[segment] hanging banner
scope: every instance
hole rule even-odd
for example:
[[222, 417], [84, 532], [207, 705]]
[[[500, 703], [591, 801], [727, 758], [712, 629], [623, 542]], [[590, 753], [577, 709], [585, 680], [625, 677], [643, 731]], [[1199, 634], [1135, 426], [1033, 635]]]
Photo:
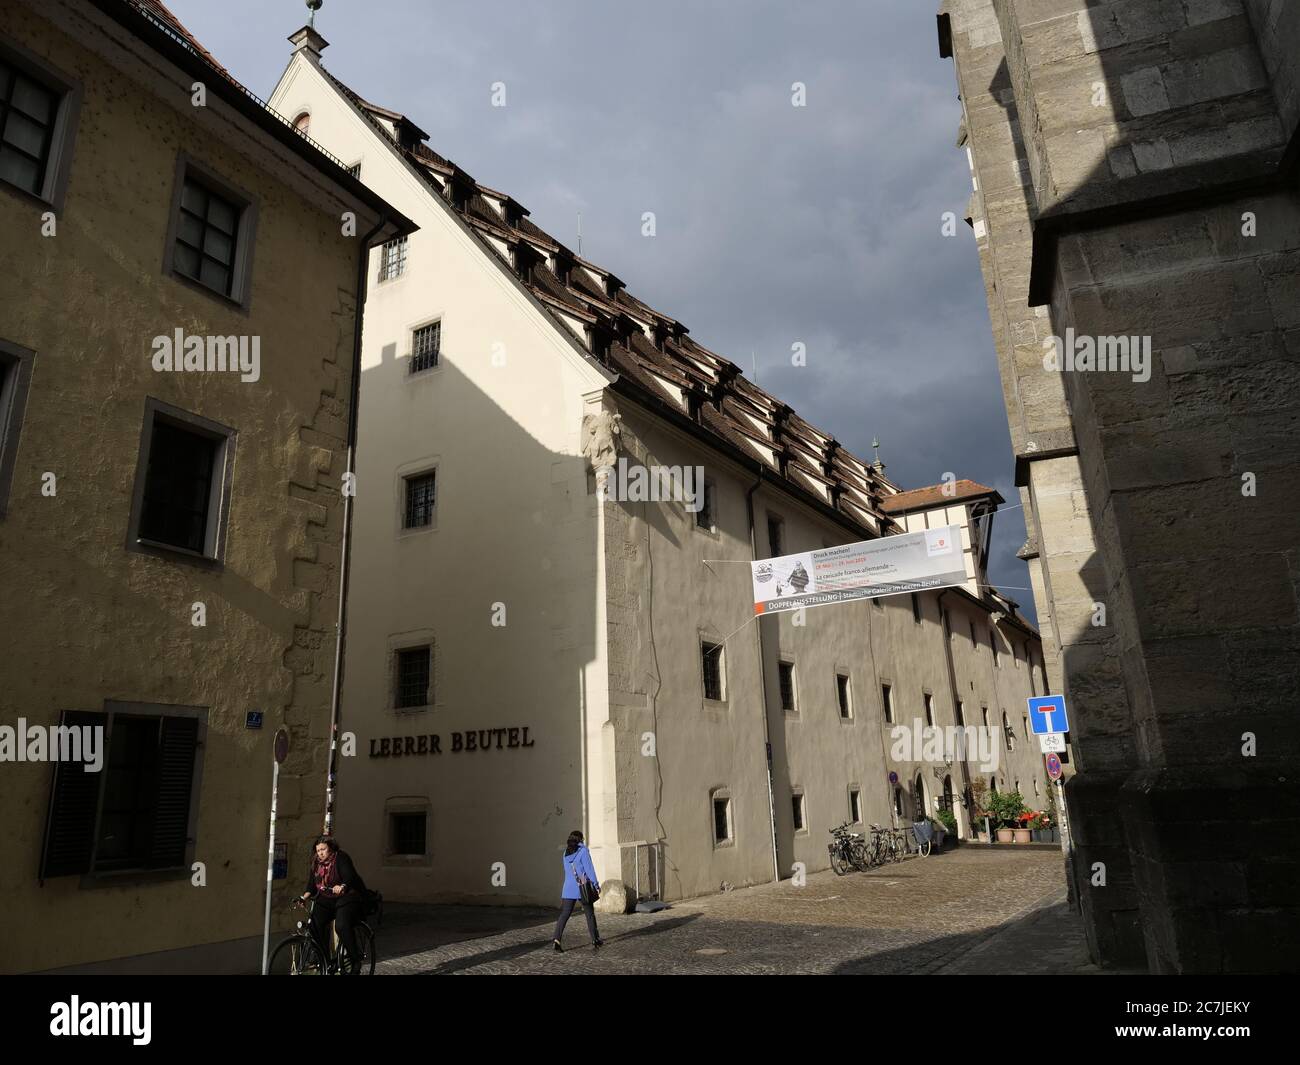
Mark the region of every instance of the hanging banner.
[[751, 569], [756, 615], [959, 585], [968, 580], [962, 547], [960, 527], [955, 525], [751, 562]]

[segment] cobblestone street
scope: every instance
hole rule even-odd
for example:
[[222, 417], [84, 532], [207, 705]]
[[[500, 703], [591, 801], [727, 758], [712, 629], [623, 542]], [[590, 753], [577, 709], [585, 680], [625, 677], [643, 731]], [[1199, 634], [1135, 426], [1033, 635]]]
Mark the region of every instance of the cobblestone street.
[[378, 938], [380, 974], [571, 974], [1054, 973], [1091, 972], [1078, 919], [1066, 909], [1062, 857], [1056, 849], [965, 848], [841, 878], [829, 872], [812, 875], [803, 889], [785, 881], [679, 903], [656, 914], [598, 915], [605, 948], [593, 952], [581, 914], [576, 912], [565, 933], [566, 953], [557, 956], [549, 946], [556, 913], [539, 909], [389, 906]]

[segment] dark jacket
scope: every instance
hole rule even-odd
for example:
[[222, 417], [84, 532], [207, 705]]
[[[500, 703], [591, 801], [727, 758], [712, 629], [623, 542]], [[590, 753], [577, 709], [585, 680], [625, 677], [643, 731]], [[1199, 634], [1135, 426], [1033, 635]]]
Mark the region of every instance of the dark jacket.
[[[347, 853], [340, 850], [336, 852], [336, 867], [340, 882], [345, 886], [345, 890], [337, 898], [345, 898], [349, 896], [361, 897], [367, 889], [363, 881]], [[305, 892], [314, 896], [316, 891], [315, 884], [316, 860], [314, 852], [309, 867]]]

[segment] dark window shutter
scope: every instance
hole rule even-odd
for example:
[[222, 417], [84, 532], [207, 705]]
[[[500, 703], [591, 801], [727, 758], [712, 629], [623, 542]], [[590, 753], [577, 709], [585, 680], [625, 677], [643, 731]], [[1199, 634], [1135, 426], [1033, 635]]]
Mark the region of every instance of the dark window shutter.
[[161, 730], [158, 769], [158, 787], [150, 862], [152, 868], [166, 868], [184, 864], [188, 834], [191, 795], [199, 723], [196, 718], [163, 717]]
[[[39, 875], [41, 880], [53, 877], [89, 873], [97, 807], [103, 772], [86, 772], [83, 763], [56, 761]], [[63, 711], [60, 724], [67, 727], [106, 726], [106, 714], [90, 711]], [[103, 762], [107, 765], [107, 749]]]

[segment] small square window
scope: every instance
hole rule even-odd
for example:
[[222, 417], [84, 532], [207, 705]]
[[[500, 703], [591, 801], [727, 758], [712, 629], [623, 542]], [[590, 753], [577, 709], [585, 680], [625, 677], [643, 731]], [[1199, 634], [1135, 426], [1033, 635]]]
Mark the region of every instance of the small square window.
[[183, 185], [172, 265], [176, 271], [225, 296], [232, 296], [241, 207], [187, 176]]
[[715, 794], [712, 798], [713, 826], [715, 845], [731, 842], [733, 838], [733, 831], [731, 809], [731, 801], [729, 797]]
[[796, 712], [795, 692], [794, 663], [782, 661], [778, 664], [781, 705], [783, 711], [790, 712]]
[[794, 831], [799, 832], [804, 831], [806, 827], [805, 818], [805, 799], [804, 794], [800, 791], [796, 791], [792, 796], [792, 810]]
[[851, 788], [849, 792], [849, 803], [850, 823], [857, 824], [862, 823], [862, 812], [861, 793], [859, 788]]
[[850, 680], [848, 676], [843, 674], [836, 674], [837, 697], [840, 716], [844, 720], [852, 717], [850, 685]]
[[882, 698], [882, 710], [885, 723], [893, 723], [892, 695], [891, 686], [888, 684], [882, 684], [881, 688]]
[[695, 523], [698, 528], [708, 531], [712, 530], [715, 525], [714, 499], [715, 495], [715, 484], [710, 480], [705, 480], [700, 489], [701, 494], [700, 507], [695, 514]]
[[432, 703], [430, 687], [431, 661], [431, 648], [427, 645], [399, 650], [396, 654], [396, 689], [395, 708], [402, 709], [427, 706]]
[[706, 641], [701, 643], [701, 657], [703, 676], [704, 699], [720, 702], [724, 697], [723, 646]]
[[404, 479], [406, 495], [405, 499], [403, 528], [408, 529], [432, 526], [435, 511], [436, 497], [436, 473], [430, 472], [425, 474], [408, 477]]
[[426, 854], [426, 836], [427, 814], [423, 812], [415, 813], [395, 813], [390, 815], [392, 838], [392, 853], [396, 855], [415, 855], [422, 856]]
[[383, 244], [380, 254], [379, 281], [390, 280], [403, 274], [406, 268], [408, 239], [403, 235]]
[[437, 366], [439, 361], [440, 347], [441, 321], [437, 321], [412, 331], [412, 349], [410, 363], [410, 372], [414, 374]]

